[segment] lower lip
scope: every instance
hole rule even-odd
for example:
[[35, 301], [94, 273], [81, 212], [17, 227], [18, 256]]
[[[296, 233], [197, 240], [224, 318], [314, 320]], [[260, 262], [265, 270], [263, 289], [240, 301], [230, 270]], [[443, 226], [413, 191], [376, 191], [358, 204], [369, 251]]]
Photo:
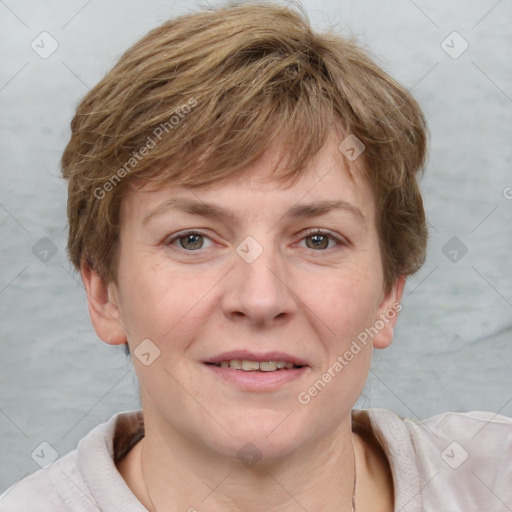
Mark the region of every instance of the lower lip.
[[203, 363], [203, 364], [218, 376], [246, 391], [273, 391], [288, 383], [300, 378], [308, 371], [309, 367], [305, 366], [299, 368], [280, 370], [270, 372], [237, 370], [229, 367], [220, 367], [215, 365]]

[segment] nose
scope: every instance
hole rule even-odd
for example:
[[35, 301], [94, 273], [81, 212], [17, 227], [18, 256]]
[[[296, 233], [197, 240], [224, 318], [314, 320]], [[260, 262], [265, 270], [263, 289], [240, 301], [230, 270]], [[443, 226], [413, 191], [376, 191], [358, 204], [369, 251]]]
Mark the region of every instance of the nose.
[[262, 248], [262, 252], [253, 261], [255, 246], [249, 247], [253, 253], [252, 257], [245, 257], [242, 246], [235, 256], [234, 269], [228, 274], [222, 301], [223, 312], [231, 320], [241, 321], [256, 326], [264, 326], [281, 325], [291, 318], [296, 310], [296, 302], [290, 280], [290, 272], [287, 272], [285, 262], [282, 262], [271, 248]]

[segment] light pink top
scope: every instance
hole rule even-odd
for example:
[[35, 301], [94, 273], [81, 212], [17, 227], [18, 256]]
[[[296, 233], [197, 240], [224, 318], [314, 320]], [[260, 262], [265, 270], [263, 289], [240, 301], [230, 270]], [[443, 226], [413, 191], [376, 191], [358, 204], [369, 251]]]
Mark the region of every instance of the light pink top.
[[[451, 412], [440, 414], [420, 422], [402, 418], [390, 411], [382, 409], [353, 410], [354, 431], [365, 431], [379, 440], [389, 460], [394, 480], [395, 512], [499, 512], [512, 511], [512, 418], [485, 412], [455, 413]], [[76, 450], [56, 461], [49, 467], [32, 474], [11, 487], [0, 498], [0, 512], [138, 512], [148, 512], [130, 490], [117, 470], [114, 460], [123, 456], [143, 435], [143, 420], [141, 411], [132, 411], [115, 415], [107, 422], [98, 426], [80, 441]]]

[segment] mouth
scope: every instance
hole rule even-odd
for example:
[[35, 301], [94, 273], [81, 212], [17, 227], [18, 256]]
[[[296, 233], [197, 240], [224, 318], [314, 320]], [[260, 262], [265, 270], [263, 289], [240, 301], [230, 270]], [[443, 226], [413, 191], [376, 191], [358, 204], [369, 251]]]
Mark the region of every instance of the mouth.
[[271, 392], [292, 384], [296, 380], [304, 377], [312, 369], [306, 360], [283, 352], [273, 352], [257, 353], [246, 350], [233, 350], [235, 351], [224, 352], [207, 360], [203, 361], [204, 366], [212, 371], [215, 376], [236, 387], [241, 390], [253, 392]]
[[272, 372], [285, 371], [293, 369], [301, 368], [305, 365], [298, 365], [290, 361], [260, 361], [248, 360], [233, 359], [229, 360], [224, 360], [218, 363], [207, 363], [205, 364], [213, 365], [218, 367], [227, 368], [248, 372]]

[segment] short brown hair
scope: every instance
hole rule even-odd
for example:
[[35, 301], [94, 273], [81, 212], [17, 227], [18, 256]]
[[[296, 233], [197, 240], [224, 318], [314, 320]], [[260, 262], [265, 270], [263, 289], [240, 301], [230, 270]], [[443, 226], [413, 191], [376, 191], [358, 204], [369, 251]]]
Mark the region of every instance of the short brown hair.
[[388, 289], [399, 275], [410, 275], [424, 263], [428, 231], [416, 175], [424, 167], [426, 151], [426, 126], [421, 110], [409, 93], [371, 60], [353, 40], [329, 33], [314, 33], [302, 8], [292, 9], [274, 4], [241, 4], [180, 16], [151, 31], [124, 54], [110, 72], [83, 98], [71, 123], [72, 135], [62, 157], [62, 174], [68, 181], [69, 256], [76, 269], [85, 261], [107, 281], [116, 281], [120, 203], [134, 181], [142, 178], [156, 188], [172, 184], [195, 187], [225, 180], [239, 174], [256, 161], [278, 136], [283, 140], [282, 150], [286, 160], [285, 170], [275, 177], [279, 182], [296, 179], [336, 126], [346, 135], [355, 135], [366, 147], [361, 157], [365, 174], [374, 194], [385, 284]]

